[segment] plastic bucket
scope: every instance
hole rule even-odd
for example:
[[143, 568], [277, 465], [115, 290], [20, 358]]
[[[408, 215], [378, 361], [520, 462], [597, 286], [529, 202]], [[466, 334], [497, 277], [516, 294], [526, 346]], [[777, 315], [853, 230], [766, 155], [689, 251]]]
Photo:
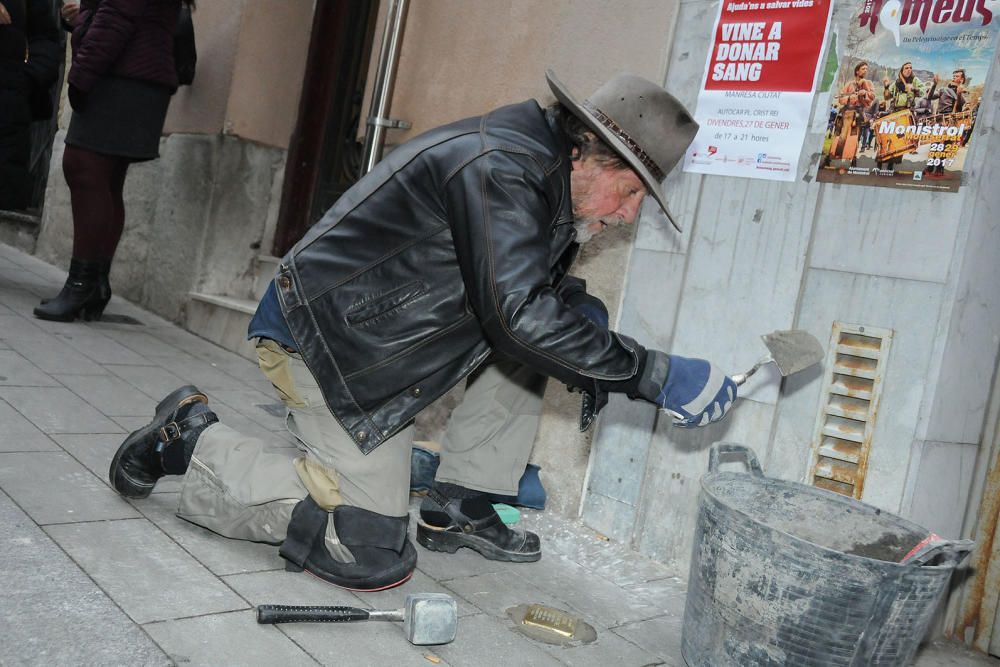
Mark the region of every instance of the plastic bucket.
[[[910, 663], [956, 566], [972, 550], [972, 541], [927, 541], [930, 533], [916, 524], [847, 497], [813, 487], [765, 477], [753, 451], [739, 444], [719, 443], [711, 449], [708, 473], [703, 477], [682, 634], [682, 654], [689, 667], [756, 666], [902, 666]], [[726, 454], [742, 458], [750, 472], [719, 472], [719, 459]]]

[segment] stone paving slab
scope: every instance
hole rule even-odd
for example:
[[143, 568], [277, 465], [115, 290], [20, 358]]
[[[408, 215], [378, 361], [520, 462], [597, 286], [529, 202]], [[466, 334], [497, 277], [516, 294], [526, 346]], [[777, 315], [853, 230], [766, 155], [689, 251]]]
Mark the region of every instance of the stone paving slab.
[[663, 613], [656, 597], [637, 594], [624, 597], [622, 588], [596, 575], [564, 556], [551, 553], [537, 562], [517, 570], [521, 577], [537, 588], [560, 598], [596, 626], [607, 628], [615, 627], [624, 623], [655, 617]]
[[120, 433], [122, 428], [84, 400], [63, 387], [0, 387], [0, 398], [9, 404], [41, 430], [47, 434], [64, 433]]
[[157, 402], [179, 387], [189, 383], [168, 369], [155, 365], [105, 365], [106, 369], [132, 387], [139, 390], [148, 398], [146, 414], [150, 419], [153, 415]]
[[170, 620], [249, 608], [247, 603], [156, 527], [144, 519], [49, 526], [46, 531], [101, 587], [135, 622], [142, 624], [158, 620]]
[[664, 665], [663, 658], [647, 651], [609, 630], [599, 630], [597, 638], [593, 643], [565, 646], [538, 644], [541, 648], [561, 663], [575, 667], [606, 667], [610, 665], [630, 665], [641, 666]]
[[563, 598], [548, 591], [538, 589], [535, 584], [512, 572], [494, 572], [451, 580], [443, 583], [446, 588], [465, 599], [486, 613], [498, 619], [506, 619], [508, 609], [525, 604], [540, 604], [572, 612], [579, 612]]
[[80, 331], [78, 327], [75, 331], [55, 333], [56, 338], [88, 358], [100, 364], [107, 364], [142, 365], [148, 363], [145, 357], [100, 332], [89, 330]]
[[[177, 349], [145, 331], [145, 327], [120, 325], [103, 325], [99, 322], [94, 324], [94, 328], [139, 355], [162, 354]], [[119, 363], [115, 360], [110, 363]]]
[[59, 449], [52, 439], [36, 427], [6, 402], [0, 399], [0, 452], [11, 451], [49, 451]]
[[513, 628], [513, 623], [505, 618], [501, 619], [485, 614], [481, 614], [461, 620], [456, 640], [450, 644], [436, 647], [437, 652], [449, 665], [473, 665], [484, 667], [509, 667], [513, 665], [530, 665], [534, 667], [544, 667], [564, 664], [548, 653], [542, 645], [518, 634]]
[[94, 477], [110, 489], [108, 477], [110, 462], [119, 445], [126, 436], [122, 434], [55, 434], [51, 437], [65, 451], [82, 465], [89, 470]]
[[39, 304], [39, 295], [27, 290], [18, 288], [13, 286], [5, 286], [0, 295], [0, 304], [2, 304], [15, 313], [31, 313], [32, 309]]
[[182, 379], [184, 384], [194, 384], [204, 391], [219, 390], [236, 390], [244, 388], [244, 383], [214, 366], [183, 351], [154, 355], [146, 355], [150, 361], [168, 370]]
[[[359, 622], [346, 624], [281, 624], [279, 629], [324, 665], [352, 664], [363, 665], [407, 665], [428, 667], [431, 663], [423, 656], [438, 655], [438, 647], [420, 647], [411, 645], [406, 641], [400, 624], [387, 622]], [[377, 606], [370, 602], [368, 595], [356, 595], [309, 576], [278, 571], [224, 577], [225, 582], [253, 604], [280, 604], [346, 606], [369, 608], [396, 608]], [[405, 584], [402, 588], [409, 592], [419, 592]]]
[[135, 518], [140, 514], [68, 453], [54, 452], [0, 453], [0, 486], [39, 525]]
[[[11, 349], [0, 350], [0, 386], [58, 386], [58, 382], [35, 365], [29, 361], [22, 355], [11, 348]], [[4, 321], [12, 318], [0, 317], [0, 331], [3, 330]]]
[[[102, 375], [107, 373], [100, 365], [70, 346], [62, 339], [34, 323], [42, 320], [30, 320], [24, 317], [6, 318], [4, 334], [11, 347], [46, 373]], [[66, 323], [57, 323], [64, 327]]]
[[215, 667], [219, 665], [318, 665], [319, 663], [274, 626], [257, 625], [255, 611], [239, 611], [168, 621], [150, 623], [142, 626], [176, 664], [187, 666]]
[[683, 625], [683, 618], [674, 616], [662, 616], [657, 618], [650, 619], [617, 627], [613, 632], [647, 651], [660, 657], [664, 664], [670, 667], [686, 667], [686, 663], [681, 656], [681, 632]]
[[0, 663], [12, 665], [171, 665], [171, 661], [138, 625], [134, 624], [48, 536], [4, 494], [0, 492], [0, 522], [4, 537], [0, 541], [0, 617], [4, 618], [0, 646]]
[[[542, 534], [543, 560], [533, 564], [497, 563], [464, 548], [451, 555], [418, 549], [417, 572], [399, 588], [369, 594], [351, 593], [304, 574], [286, 572], [274, 546], [226, 540], [174, 516], [181, 477], [163, 477], [149, 499], [126, 502], [110, 489], [106, 477], [111, 456], [128, 433], [147, 424], [157, 401], [180, 385], [194, 383], [207, 393], [224, 423], [280, 446], [295, 446], [271, 387], [254, 363], [201, 339], [115, 296], [107, 312], [137, 320], [59, 323], [35, 320], [30, 313], [41, 297], [55, 294], [66, 277], [63, 271], [0, 244], [0, 534], [0, 615], [7, 624], [0, 636], [0, 664], [77, 665], [451, 665], [546, 665], [683, 666], [680, 645], [685, 591], [684, 574], [642, 556], [575, 521], [549, 512], [522, 511], [522, 526]], [[408, 645], [398, 623], [257, 625], [252, 607], [261, 603], [324, 604], [396, 609], [413, 592], [450, 592], [457, 600], [460, 618], [457, 642], [439, 648]], [[512, 605], [542, 603], [575, 613], [598, 629], [597, 642], [566, 647], [543, 644], [518, 634], [506, 612]], [[918, 667], [999, 665], [999, 661], [936, 642], [922, 650]], [[411, 515], [421, 502], [413, 498]]]
[[108, 417], [131, 416], [144, 417], [148, 422], [154, 412], [155, 404], [153, 399], [117, 377], [108, 376], [53, 375], [59, 382]]

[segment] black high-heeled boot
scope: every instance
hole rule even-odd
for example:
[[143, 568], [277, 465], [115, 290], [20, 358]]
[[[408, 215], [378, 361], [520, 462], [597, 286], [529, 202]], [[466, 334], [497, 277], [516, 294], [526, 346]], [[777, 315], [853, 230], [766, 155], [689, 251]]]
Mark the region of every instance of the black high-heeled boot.
[[110, 297], [110, 286], [105, 290], [101, 289], [101, 274], [102, 266], [106, 262], [81, 260], [75, 258], [71, 260], [68, 278], [61, 291], [57, 297], [35, 308], [33, 314], [40, 319], [68, 322], [80, 317], [85, 320], [95, 320], [99, 319]]
[[[109, 302], [112, 294], [109, 280], [109, 276], [112, 260], [98, 260], [99, 270], [98, 276], [99, 282], [98, 286], [100, 297], [105, 303]], [[55, 296], [50, 298], [43, 298], [40, 303], [44, 305], [49, 303], [58, 297]]]
[[98, 292], [100, 300], [105, 304], [101, 307], [102, 314], [104, 308], [110, 300], [112, 294], [109, 277], [112, 260], [98, 260]]

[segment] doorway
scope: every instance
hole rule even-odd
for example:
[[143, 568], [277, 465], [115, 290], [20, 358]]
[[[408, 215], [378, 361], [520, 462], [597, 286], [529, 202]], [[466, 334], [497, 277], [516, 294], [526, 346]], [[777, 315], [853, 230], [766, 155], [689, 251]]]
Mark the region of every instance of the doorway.
[[378, 9], [378, 0], [332, 0], [316, 3], [302, 95], [297, 122], [288, 153], [283, 192], [272, 251], [275, 256], [282, 257], [294, 244], [358, 178], [363, 144], [357, 139]]

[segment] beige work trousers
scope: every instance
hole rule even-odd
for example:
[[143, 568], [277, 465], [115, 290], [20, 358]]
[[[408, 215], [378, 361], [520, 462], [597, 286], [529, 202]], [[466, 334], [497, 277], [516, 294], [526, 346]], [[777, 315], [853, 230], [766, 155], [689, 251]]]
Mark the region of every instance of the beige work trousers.
[[[328, 409], [316, 381], [299, 355], [287, 352], [274, 342], [263, 338], [257, 346], [259, 364], [288, 410], [286, 425], [298, 442], [298, 448], [281, 447], [240, 433], [220, 422], [202, 432], [183, 481], [178, 516], [227, 537], [273, 543], [283, 542], [293, 507], [308, 494], [326, 510], [344, 504], [390, 516], [404, 516], [408, 510], [412, 424], [366, 455], [361, 452]], [[546, 378], [513, 362], [502, 361], [484, 366], [469, 378], [463, 400], [452, 413], [443, 440], [437, 480], [493, 493], [515, 496], [537, 432]]]

